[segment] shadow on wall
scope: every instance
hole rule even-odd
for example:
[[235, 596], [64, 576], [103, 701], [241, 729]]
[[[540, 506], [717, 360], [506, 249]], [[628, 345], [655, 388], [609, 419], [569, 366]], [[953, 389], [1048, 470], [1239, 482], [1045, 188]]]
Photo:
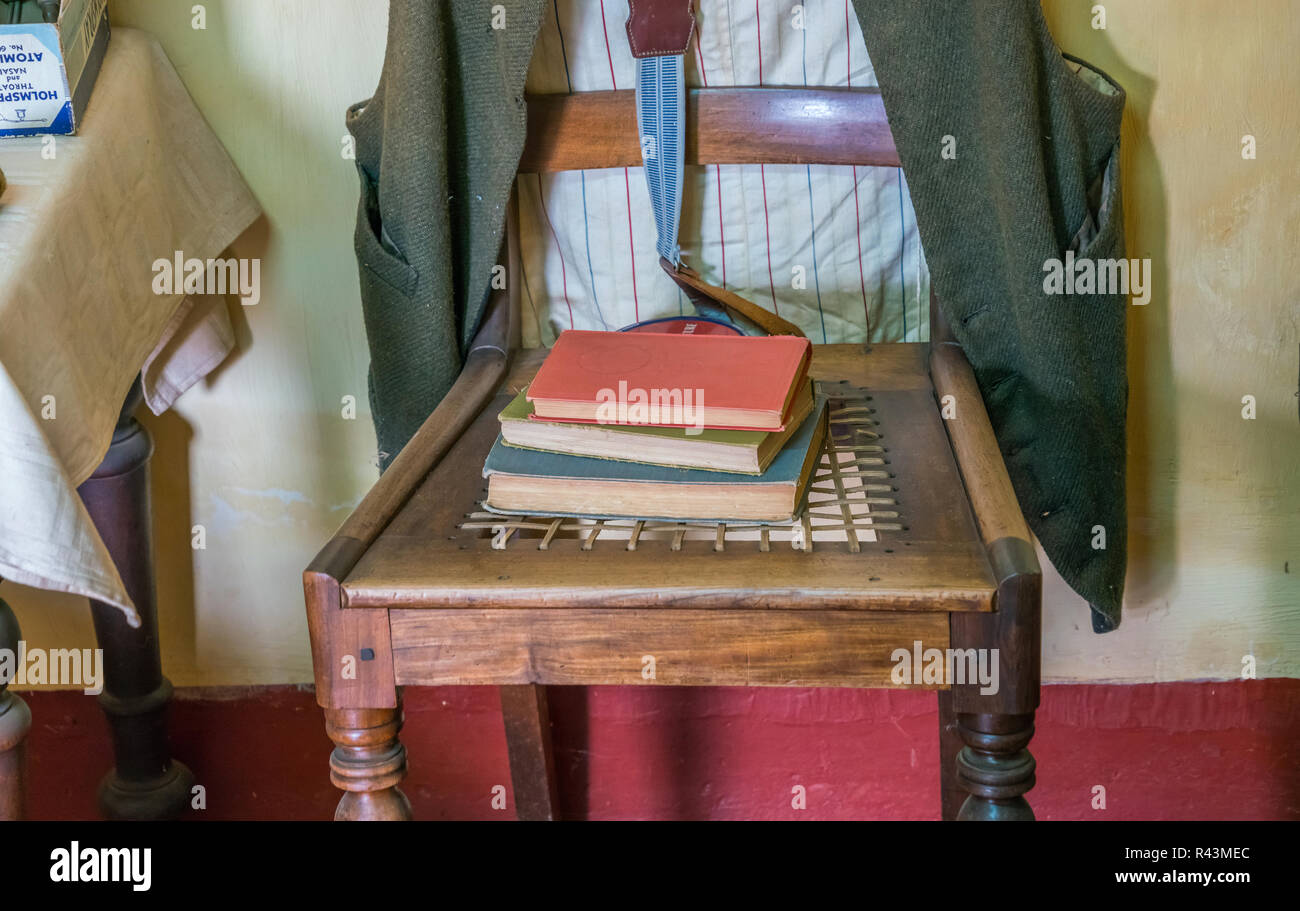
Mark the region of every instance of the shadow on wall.
[[1129, 568], [1126, 603], [1141, 611], [1159, 603], [1174, 581], [1178, 549], [1177, 488], [1179, 473], [1179, 437], [1176, 412], [1170, 405], [1176, 393], [1171, 340], [1168, 209], [1163, 175], [1147, 126], [1156, 88], [1154, 81], [1116, 60], [1122, 70], [1117, 76], [1128, 93], [1121, 138], [1121, 170], [1125, 175], [1125, 227], [1129, 258], [1150, 259], [1151, 301], [1143, 307], [1129, 306], [1127, 362], [1130, 385], [1127, 430], [1127, 475]]
[[[150, 490], [153, 533], [155, 581], [159, 610], [164, 611], [167, 646], [164, 651], [164, 660], [192, 667], [198, 664], [199, 641], [197, 625], [195, 562], [199, 547], [196, 536], [202, 523], [192, 502], [191, 456], [195, 433], [193, 426], [174, 408], [157, 416], [143, 406], [136, 415], [152, 437], [156, 449], [150, 463]], [[201, 382], [209, 388], [220, 381], [220, 376], [230, 370], [252, 346], [252, 334], [238, 297], [226, 294], [225, 301], [235, 338], [235, 346], [225, 360]], [[263, 215], [244, 236], [265, 235], [268, 229]], [[221, 257], [235, 257], [233, 250], [225, 250]]]
[[[194, 29], [189, 5], [178, 11], [138, 0], [113, 0], [114, 24], [148, 30], [158, 38], [190, 91], [209, 116], [267, 212], [222, 255], [261, 261], [265, 295], [257, 307], [246, 310], [235, 297], [226, 298], [237, 344], [228, 359], [203, 381], [207, 390], [221, 390], [213, 407], [228, 409], [232, 399], [257, 393], [254, 384], [267, 373], [265, 351], [251, 364], [246, 361], [258, 331], [284, 363], [276, 371], [302, 387], [312, 404], [290, 417], [300, 426], [302, 449], [292, 457], [292, 484], [316, 515], [296, 515], [294, 525], [331, 530], [340, 519], [330, 504], [349, 496], [316, 494], [355, 489], [356, 466], [336, 456], [355, 447], [356, 424], [338, 419], [341, 392], [356, 394], [359, 423], [369, 424], [364, 390], [324, 388], [338, 375], [321, 335], [338, 334], [340, 327], [330, 318], [294, 322], [314, 309], [302, 303], [316, 277], [309, 274], [327, 225], [330, 245], [351, 250], [351, 222], [336, 218], [338, 195], [327, 179], [352, 165], [339, 159], [339, 142], [345, 128], [342, 104], [322, 115], [302, 99], [329, 93], [329, 85], [309, 90], [267, 78], [266, 69], [241, 64], [265, 42], [254, 35], [272, 22], [303, 29], [301, 4], [248, 10], [232, 0], [213, 0], [205, 4], [205, 29]], [[192, 548], [193, 527], [205, 523], [213, 491], [231, 485], [260, 489], [268, 485], [258, 472], [267, 458], [250, 439], [247, 480], [230, 472], [200, 479], [198, 463], [211, 464], [213, 450], [191, 451], [191, 443], [204, 437], [204, 426], [191, 427], [177, 411], [146, 420], [156, 442], [153, 482], [157, 582], [169, 662], [198, 668], [205, 645], [229, 631], [203, 630], [204, 622], [224, 624], [215, 611], [235, 622], [241, 611], [209, 603], [201, 616], [197, 589], [231, 591], [230, 581], [216, 585], [197, 567], [200, 554]], [[253, 575], [233, 584], [248, 606], [269, 596], [267, 591], [243, 591], [259, 582]], [[305, 566], [329, 531], [305, 536], [298, 565]], [[229, 102], [213, 102], [214, 92], [237, 100], [238, 121], [231, 123]], [[249, 410], [265, 416], [277, 399], [269, 397]], [[234, 427], [217, 426], [209, 438], [231, 438]], [[352, 307], [359, 314], [358, 290], [353, 276]], [[297, 608], [302, 642], [306, 642], [305, 619]], [[349, 212], [355, 204], [355, 192], [347, 202]]]

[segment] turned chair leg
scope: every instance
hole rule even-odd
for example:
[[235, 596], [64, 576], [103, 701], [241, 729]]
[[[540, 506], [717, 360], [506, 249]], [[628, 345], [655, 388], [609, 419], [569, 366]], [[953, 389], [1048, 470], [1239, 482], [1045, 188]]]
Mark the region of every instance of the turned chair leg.
[[194, 777], [188, 768], [171, 758], [165, 721], [173, 687], [162, 674], [154, 580], [148, 464], [154, 446], [146, 430], [132, 417], [142, 398], [138, 379], [125, 403], [105, 459], [78, 491], [106, 546], [140, 615], [141, 626], [131, 628], [119, 608], [91, 600], [90, 604], [97, 640], [104, 653], [104, 688], [98, 700], [107, 717], [114, 745], [115, 765], [100, 786], [100, 805], [106, 816], [113, 819], [169, 819], [177, 816], [189, 806]]
[[959, 714], [956, 727], [965, 745], [957, 757], [957, 776], [960, 784], [970, 795], [963, 804], [957, 818], [961, 820], [1000, 821], [1033, 821], [1034, 815], [1024, 795], [1035, 785], [1035, 760], [1026, 747], [1034, 734], [1033, 713], [1015, 715], [981, 714]]
[[327, 732], [336, 746], [330, 758], [331, 782], [345, 792], [337, 807], [334, 818], [338, 821], [399, 821], [412, 819], [410, 802], [397, 786], [406, 775], [406, 752], [398, 737], [403, 718], [400, 697], [397, 707], [388, 709], [325, 709]]
[[942, 690], [938, 692], [939, 720], [941, 818], [945, 821], [955, 821], [968, 794], [958, 777], [958, 756], [963, 746], [962, 739], [957, 726], [957, 715], [953, 707], [953, 695], [951, 690]]
[[[22, 699], [7, 690], [7, 681], [0, 676], [0, 821], [24, 819], [25, 813], [25, 740], [32, 721], [30, 711]], [[16, 618], [7, 604], [0, 599], [0, 650], [8, 650], [10, 654], [16, 654], [21, 635]]]
[[[1035, 785], [1035, 760], [1027, 748], [1034, 732], [1034, 715], [1040, 700], [1041, 666], [1041, 576], [1032, 547], [1024, 538], [1002, 538], [989, 547], [990, 561], [999, 582], [996, 611], [950, 614], [951, 646], [957, 650], [974, 650], [985, 660], [998, 662], [998, 684], [987, 691], [977, 680], [956, 684], [940, 699], [941, 749], [955, 770], [951, 787], [945, 789], [945, 812], [953, 798], [950, 792], [959, 788], [968, 793], [956, 817], [960, 820], [1034, 820], [1034, 815], [1024, 795]], [[959, 739], [944, 747], [942, 728], [953, 724]], [[954, 759], [948, 759], [948, 752], [958, 741], [962, 744]]]

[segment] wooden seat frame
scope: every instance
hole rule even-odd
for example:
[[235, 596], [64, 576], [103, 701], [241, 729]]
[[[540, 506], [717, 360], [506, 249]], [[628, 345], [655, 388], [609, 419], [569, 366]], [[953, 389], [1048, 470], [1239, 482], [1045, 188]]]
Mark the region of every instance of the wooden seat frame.
[[[982, 694], [978, 682], [938, 685], [943, 819], [1033, 819], [1025, 794], [1034, 784], [1034, 760], [1028, 750], [1040, 688], [1041, 572], [971, 369], [932, 300], [930, 344], [816, 347], [815, 364], [845, 365], [847, 356], [859, 357], [868, 386], [876, 390], [897, 363], [915, 363], [909, 376], [931, 429], [942, 412], [944, 433], [914, 434], [931, 449], [901, 451], [921, 479], [954, 465], [959, 515], [977, 549], [988, 587], [951, 585], [938, 561], [929, 577], [913, 568], [907, 585], [862, 585], [826, 594], [786, 556], [770, 564], [794, 575], [777, 585], [757, 576], [752, 586], [679, 595], [667, 605], [656, 593], [565, 584], [543, 592], [495, 582], [478, 561], [459, 568], [462, 589], [447, 588], [419, 538], [430, 516], [449, 514], [447, 479], [475, 477], [498, 406], [536, 370], [538, 354], [519, 351], [519, 257], [513, 211], [503, 258], [509, 271], [508, 289], [493, 293], [456, 384], [303, 574], [318, 696], [335, 749], [330, 759], [331, 780], [344, 791], [336, 819], [409, 819], [410, 806], [398, 787], [407, 766], [401, 740], [401, 685], [447, 682], [500, 683], [517, 815], [522, 819], [552, 819], [560, 815], [544, 685], [559, 683], [628, 683], [630, 675], [610, 672], [607, 653], [627, 622], [633, 636], [665, 628], [665, 614], [686, 639], [673, 639], [690, 671], [655, 683], [891, 686], [878, 667], [868, 674], [852, 657], [865, 641], [927, 639], [955, 650], [996, 649], [1001, 672], [997, 692]], [[687, 108], [687, 164], [789, 163], [899, 166], [880, 96], [876, 90], [784, 88], [692, 89]], [[520, 174], [640, 165], [632, 91], [528, 98], [528, 137]], [[738, 672], [729, 618], [742, 625], [778, 617], [762, 635], [779, 638], [782, 650], [763, 670]], [[590, 634], [545, 641], [544, 621]], [[456, 661], [447, 657], [469, 641], [475, 648]], [[745, 561], [727, 552], [712, 559]]]

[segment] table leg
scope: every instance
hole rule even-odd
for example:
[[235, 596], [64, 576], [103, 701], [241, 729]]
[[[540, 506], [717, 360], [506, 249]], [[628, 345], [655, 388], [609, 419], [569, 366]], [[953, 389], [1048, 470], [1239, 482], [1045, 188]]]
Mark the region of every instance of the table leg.
[[132, 415], [143, 399], [138, 379], [125, 403], [105, 459], [78, 491], [106, 546], [141, 617], [141, 627], [132, 629], [119, 608], [92, 600], [90, 604], [97, 640], [104, 653], [104, 689], [99, 698], [108, 720], [114, 745], [115, 767], [100, 784], [100, 807], [112, 819], [164, 819], [177, 817], [189, 803], [194, 777], [188, 768], [171, 758], [165, 719], [173, 687], [162, 674], [154, 582], [148, 462], [154, 448], [148, 433]]
[[[18, 695], [7, 691], [7, 681], [0, 677], [0, 821], [21, 819], [25, 816], [24, 761], [25, 738], [31, 726], [31, 714], [25, 703]], [[16, 655], [21, 634], [15, 616], [7, 604], [0, 598], [0, 650], [8, 650], [10, 654]]]

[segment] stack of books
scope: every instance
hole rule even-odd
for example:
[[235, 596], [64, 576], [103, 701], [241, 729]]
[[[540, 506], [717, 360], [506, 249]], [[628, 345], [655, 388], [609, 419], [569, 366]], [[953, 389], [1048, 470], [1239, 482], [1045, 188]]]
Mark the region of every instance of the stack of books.
[[827, 427], [827, 409], [807, 373], [812, 350], [807, 339], [781, 336], [761, 337], [572, 331], [563, 331], [533, 381], [500, 414], [501, 432], [482, 470], [489, 483], [485, 509], [505, 514], [712, 521], [784, 522], [795, 518], [820, 458]]

